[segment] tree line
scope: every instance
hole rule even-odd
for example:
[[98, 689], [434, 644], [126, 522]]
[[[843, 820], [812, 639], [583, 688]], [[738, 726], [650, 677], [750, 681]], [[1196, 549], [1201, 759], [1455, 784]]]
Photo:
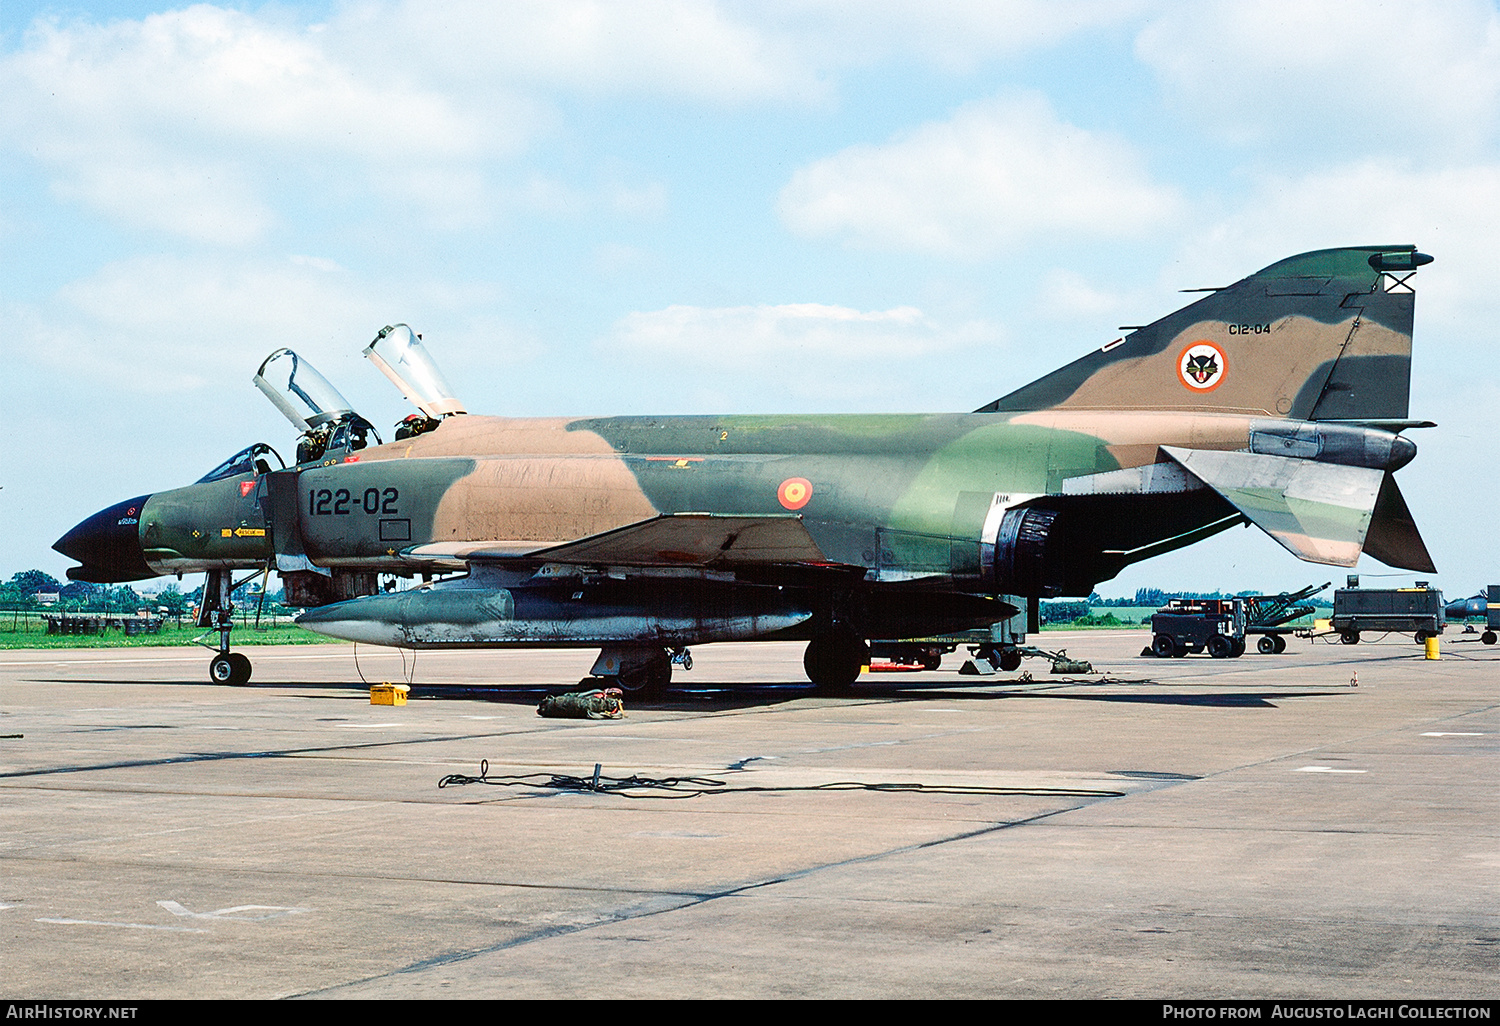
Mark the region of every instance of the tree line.
[[[185, 592], [174, 582], [152, 595], [141, 595], [129, 585], [111, 585], [77, 581], [63, 583], [41, 570], [27, 570], [15, 574], [0, 586], [0, 608], [7, 610], [43, 610], [61, 612], [132, 613], [141, 610], [157, 611], [164, 609], [167, 615], [177, 617], [190, 613], [202, 599], [202, 586]], [[261, 595], [247, 584], [234, 593], [234, 602], [238, 605], [257, 602]], [[283, 594], [280, 589], [266, 595], [267, 607], [280, 607]], [[37, 595], [58, 595], [56, 603], [41, 601]]]

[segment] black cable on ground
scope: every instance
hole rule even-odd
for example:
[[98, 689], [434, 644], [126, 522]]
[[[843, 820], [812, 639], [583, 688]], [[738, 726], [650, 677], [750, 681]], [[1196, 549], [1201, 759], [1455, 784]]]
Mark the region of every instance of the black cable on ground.
[[862, 791], [979, 796], [1022, 796], [1095, 798], [1124, 796], [1126, 792], [1113, 790], [1070, 788], [1007, 788], [948, 784], [840, 782], [802, 786], [754, 786], [730, 787], [723, 781], [705, 777], [646, 778], [635, 775], [623, 778], [603, 776], [597, 763], [592, 776], [540, 773], [498, 776], [489, 776], [487, 760], [482, 760], [480, 776], [451, 773], [439, 781], [438, 788], [476, 783], [507, 787], [540, 787], [559, 791], [606, 793], [628, 798], [691, 798], [709, 794], [814, 792], [819, 791]]

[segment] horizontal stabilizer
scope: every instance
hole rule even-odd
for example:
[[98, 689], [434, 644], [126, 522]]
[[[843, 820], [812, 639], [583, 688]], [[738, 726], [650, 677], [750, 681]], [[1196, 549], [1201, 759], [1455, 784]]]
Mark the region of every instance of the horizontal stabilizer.
[[1166, 453], [1237, 508], [1247, 518], [1302, 560], [1351, 567], [1359, 559], [1385, 473], [1380, 470], [1262, 454], [1163, 447]]
[[1393, 476], [1387, 472], [1382, 482], [1364, 547], [1366, 553], [1391, 567], [1425, 573], [1436, 573], [1436, 568]]
[[523, 561], [529, 564], [554, 563], [601, 566], [730, 568], [756, 565], [827, 564], [827, 558], [808, 533], [799, 516], [751, 516], [687, 513], [666, 515], [547, 548], [512, 542], [475, 542], [416, 546], [405, 554], [413, 560], [490, 563]]

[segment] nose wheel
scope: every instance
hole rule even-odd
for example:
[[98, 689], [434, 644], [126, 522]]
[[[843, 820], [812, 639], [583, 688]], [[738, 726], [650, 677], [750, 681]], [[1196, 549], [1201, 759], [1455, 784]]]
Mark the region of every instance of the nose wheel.
[[251, 678], [252, 668], [249, 659], [243, 654], [237, 652], [219, 653], [210, 661], [209, 676], [214, 683], [238, 686], [247, 684]]

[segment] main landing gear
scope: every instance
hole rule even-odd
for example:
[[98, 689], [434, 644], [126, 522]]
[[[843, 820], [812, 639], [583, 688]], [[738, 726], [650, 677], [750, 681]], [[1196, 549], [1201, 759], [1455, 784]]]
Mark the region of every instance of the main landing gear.
[[836, 629], [831, 632], [814, 637], [808, 644], [803, 660], [805, 672], [820, 692], [838, 694], [847, 692], [870, 663], [870, 650], [868, 644], [852, 632], [844, 629]]
[[[218, 652], [209, 664], [209, 678], [213, 683], [240, 686], [248, 684], [252, 673], [251, 661], [243, 654], [230, 651], [230, 637], [233, 626], [232, 616], [233, 608], [231, 597], [237, 586], [233, 582], [231, 569], [209, 571], [206, 579], [196, 625], [219, 633]], [[244, 584], [259, 573], [239, 583]]]
[[691, 652], [685, 647], [670, 649], [654, 646], [613, 646], [602, 649], [591, 671], [592, 676], [581, 681], [579, 685], [593, 688], [604, 687], [616, 687], [627, 693], [647, 699], [658, 699], [664, 696], [672, 677], [673, 664], [681, 665], [684, 670], [691, 670], [693, 665]]

